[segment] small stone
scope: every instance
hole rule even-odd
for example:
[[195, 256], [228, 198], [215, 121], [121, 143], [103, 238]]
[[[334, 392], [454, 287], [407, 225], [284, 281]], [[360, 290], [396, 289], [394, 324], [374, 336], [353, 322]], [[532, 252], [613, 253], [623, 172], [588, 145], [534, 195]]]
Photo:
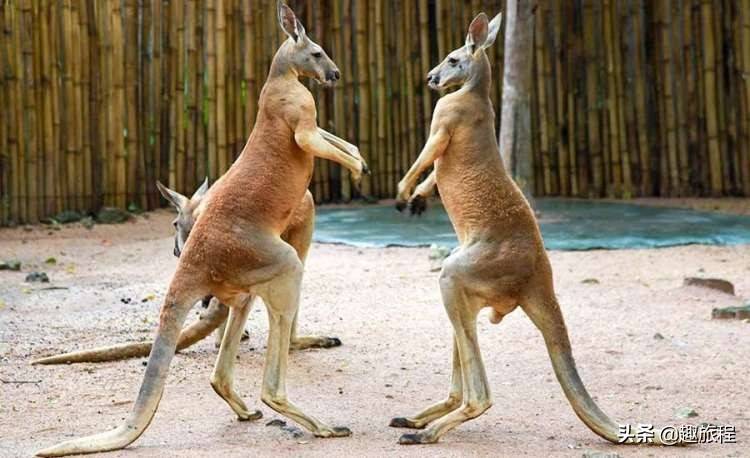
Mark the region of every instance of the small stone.
[[443, 261], [445, 259], [450, 255], [451, 251], [449, 248], [435, 244], [431, 244], [429, 249], [430, 249], [429, 257], [430, 263], [430, 272], [437, 272], [441, 270]]
[[621, 455], [613, 452], [590, 451], [586, 451], [582, 454], [582, 458], [621, 458]]
[[286, 426], [286, 422], [280, 419], [274, 419], [266, 423], [266, 427], [267, 426], [281, 427]]
[[429, 259], [434, 260], [442, 260], [446, 258], [450, 255], [451, 251], [448, 247], [443, 246], [435, 244], [431, 244], [430, 247]]
[[135, 214], [139, 214], [143, 212], [143, 211], [139, 206], [139, 205], [134, 202], [131, 202], [128, 206], [127, 208], [128, 212]]
[[690, 407], [683, 407], [679, 409], [678, 409], [675, 415], [677, 419], [678, 418], [686, 419], [689, 418], [697, 417], [698, 415], [697, 411]]
[[735, 292], [734, 285], [730, 282], [724, 279], [695, 277], [685, 277], [683, 283], [684, 286], [694, 286], [717, 290], [734, 296]]
[[5, 260], [7, 261], [0, 262], [0, 270], [19, 271], [21, 270], [21, 265], [20, 261], [14, 260]]
[[35, 282], [44, 283], [49, 283], [49, 278], [46, 273], [42, 272], [31, 272], [25, 277], [25, 281], [31, 283]]
[[654, 334], [653, 337], [656, 340], [663, 340], [666, 338], [660, 333], [658, 332]]
[[712, 319], [737, 319], [739, 320], [750, 319], [750, 303], [748, 303], [743, 306], [716, 308], [712, 309]]
[[105, 224], [117, 224], [122, 223], [126, 221], [130, 218], [130, 214], [123, 210], [117, 208], [109, 207], [103, 207], [98, 213], [96, 218], [98, 223]]
[[82, 218], [80, 222], [86, 229], [91, 229], [94, 227], [95, 223], [93, 218], [89, 216]]
[[582, 279], [581, 283], [586, 284], [600, 284], [600, 282], [598, 279], [594, 278], [587, 278], [583, 280]]

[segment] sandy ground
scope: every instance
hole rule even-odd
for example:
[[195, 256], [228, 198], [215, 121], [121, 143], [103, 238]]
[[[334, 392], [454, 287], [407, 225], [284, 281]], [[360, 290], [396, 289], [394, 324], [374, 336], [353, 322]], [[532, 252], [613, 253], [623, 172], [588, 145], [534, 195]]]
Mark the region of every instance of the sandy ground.
[[[287, 384], [290, 398], [307, 411], [332, 424], [349, 426], [355, 432], [351, 438], [322, 440], [305, 433], [300, 439], [266, 422], [280, 417], [258, 401], [267, 325], [262, 303], [251, 313], [251, 338], [243, 343], [237, 369], [237, 388], [251, 407], [261, 408], [266, 416], [258, 422], [238, 423], [226, 405], [211, 390], [208, 379], [216, 352], [211, 338], [176, 356], [160, 408], [149, 430], [130, 448], [107, 456], [425, 456], [547, 456], [578, 457], [591, 450], [622, 456], [747, 456], [750, 452], [750, 399], [748, 395], [750, 323], [709, 319], [712, 307], [739, 305], [750, 296], [750, 246], [722, 247], [693, 246], [654, 250], [570, 252], [550, 252], [558, 292], [582, 377], [602, 408], [618, 421], [673, 424], [710, 422], [737, 426], [737, 444], [714, 444], [675, 449], [610, 445], [593, 434], [575, 417], [553, 375], [541, 338], [520, 309], [496, 325], [480, 319], [480, 338], [495, 405], [481, 417], [452, 431], [437, 445], [406, 448], [395, 443], [403, 431], [386, 427], [391, 416], [410, 414], [447, 394], [450, 370], [450, 326], [440, 302], [436, 272], [430, 272], [427, 249], [360, 249], [316, 244], [308, 261], [301, 310], [301, 332], [340, 336], [343, 347], [292, 353]], [[144, 370], [142, 359], [96, 365], [28, 366], [30, 359], [69, 350], [151, 337], [162, 298], [174, 267], [169, 211], [159, 211], [120, 226], [68, 227], [56, 232], [41, 227], [0, 230], [0, 259], [19, 258], [25, 272], [0, 272], [0, 452], [0, 456], [29, 456], [34, 450], [71, 437], [110, 429], [127, 415]], [[738, 297], [682, 285], [683, 277], [692, 275], [718, 276], [734, 282]], [[52, 283], [43, 285], [23, 283], [30, 270], [47, 271]], [[698, 418], [676, 419], [676, 410], [688, 406], [698, 411]], [[44, 264], [52, 256], [57, 264]]]

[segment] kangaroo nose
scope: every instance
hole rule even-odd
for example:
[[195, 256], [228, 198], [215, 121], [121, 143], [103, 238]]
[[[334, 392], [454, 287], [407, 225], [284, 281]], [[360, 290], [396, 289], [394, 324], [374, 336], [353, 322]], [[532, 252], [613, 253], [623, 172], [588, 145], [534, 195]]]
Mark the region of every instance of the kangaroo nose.
[[337, 70], [331, 70], [333, 71], [328, 71], [326, 75], [326, 79], [330, 81], [338, 81], [340, 78], [340, 72]]
[[439, 83], [439, 75], [432, 75], [428, 74], [426, 81], [428, 84], [433, 83], [431, 84], [438, 85]]

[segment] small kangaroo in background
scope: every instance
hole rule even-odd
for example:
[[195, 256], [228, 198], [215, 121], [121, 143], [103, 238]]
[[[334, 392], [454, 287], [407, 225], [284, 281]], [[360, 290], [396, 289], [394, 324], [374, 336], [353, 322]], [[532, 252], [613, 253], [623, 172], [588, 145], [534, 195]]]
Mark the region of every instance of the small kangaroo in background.
[[[202, 204], [209, 189], [207, 178], [190, 198], [170, 189], [158, 182], [157, 187], [167, 201], [175, 207], [178, 213], [173, 223], [175, 230], [173, 255], [179, 257], [190, 233], [204, 206]], [[124, 359], [149, 356], [153, 342], [131, 342], [60, 354], [34, 360], [31, 364], [57, 364], [116, 361]], [[216, 329], [216, 347], [221, 346], [229, 308], [210, 296], [202, 301], [206, 309], [198, 320], [183, 329], [178, 339], [177, 350], [182, 350], [203, 339]], [[301, 262], [304, 264], [311, 244], [314, 225], [315, 208], [312, 194], [308, 191], [294, 212], [289, 225], [280, 237], [295, 249]], [[342, 345], [340, 339], [333, 337], [297, 335], [297, 315], [293, 322], [290, 346], [290, 350], [302, 350], [310, 348], [329, 348]], [[248, 335], [245, 329], [243, 337]]]
[[[520, 305], [543, 335], [556, 376], [576, 414], [595, 433], [612, 442], [619, 443], [618, 426], [602, 412], [586, 391], [576, 369], [566, 328], [554, 291], [551, 268], [534, 214], [522, 193], [503, 167], [494, 127], [494, 112], [490, 98], [491, 70], [485, 49], [493, 44], [500, 28], [501, 14], [490, 22], [483, 12], [471, 22], [464, 46], [451, 52], [427, 77], [428, 86], [437, 91], [460, 85], [460, 90], [441, 97], [435, 107], [429, 138], [416, 161], [398, 185], [397, 207], [403, 209], [408, 202], [425, 197], [436, 183], [459, 241], [459, 247], [444, 261], [439, 280], [443, 303], [454, 330], [452, 380], [447, 399], [431, 406], [413, 416], [392, 418], [391, 426], [426, 430], [416, 433], [402, 435], [399, 442], [403, 444], [434, 443], [444, 434], [462, 423], [479, 416], [492, 405], [490, 391], [477, 340], [476, 322], [479, 311], [485, 307], [492, 307], [490, 322], [497, 323]], [[416, 181], [434, 163], [434, 173], [412, 194]], [[659, 431], [655, 435], [658, 444]]]
[[298, 309], [303, 266], [295, 249], [281, 238], [305, 194], [311, 178], [315, 156], [333, 160], [350, 170], [353, 180], [358, 181], [366, 167], [361, 158], [339, 147], [317, 128], [315, 101], [298, 77], [309, 77], [329, 87], [340, 78], [339, 70], [322, 48], [311, 40], [291, 9], [280, 1], [277, 7], [280, 25], [289, 38], [278, 48], [259, 99], [256, 123], [240, 156], [207, 196], [203, 209], [184, 246], [162, 307], [159, 325], [142, 384], [132, 411], [123, 424], [111, 431], [68, 441], [37, 452], [41, 456], [59, 456], [121, 449], [132, 443], [144, 432], [156, 412], [184, 321], [192, 305], [211, 294], [230, 308], [229, 319], [215, 369], [217, 392], [241, 419], [252, 420], [262, 417], [260, 410], [250, 411], [233, 388], [233, 369], [240, 338], [254, 297], [259, 295], [266, 304], [269, 317], [269, 333], [261, 396], [262, 401], [274, 410], [299, 423], [318, 437], [338, 437], [351, 435], [348, 428], [330, 426], [305, 413], [289, 401], [286, 394], [286, 372], [292, 325]]

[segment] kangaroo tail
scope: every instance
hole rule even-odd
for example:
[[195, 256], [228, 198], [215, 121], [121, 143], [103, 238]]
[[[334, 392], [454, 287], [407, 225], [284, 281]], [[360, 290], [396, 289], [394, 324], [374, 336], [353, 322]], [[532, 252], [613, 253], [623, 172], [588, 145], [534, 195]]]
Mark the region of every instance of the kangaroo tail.
[[143, 433], [150, 423], [156, 411], [162, 395], [171, 361], [176, 351], [177, 343], [183, 323], [191, 307], [200, 297], [180, 297], [174, 301], [175, 294], [168, 294], [167, 299], [161, 310], [160, 323], [149, 359], [144, 378], [133, 409], [127, 420], [114, 430], [64, 442], [36, 452], [38, 456], [49, 457], [109, 451], [123, 448], [135, 441]]
[[[568, 335], [563, 318], [556, 300], [553, 295], [551, 300], [531, 300], [522, 306], [533, 322], [542, 333], [556, 376], [568, 400], [576, 414], [586, 426], [599, 436], [613, 443], [638, 443], [633, 433], [637, 429], [625, 424], [621, 425], [614, 422], [601, 410], [588, 393], [579, 375], [573, 358]], [[670, 434], [677, 431], [671, 427], [668, 434], [666, 429], [656, 429], [650, 443], [658, 445], [679, 445], [678, 439]]]
[[[31, 362], [32, 365], [47, 365], [92, 362], [106, 362], [148, 356], [152, 348], [152, 342], [138, 342], [112, 345], [86, 350], [66, 353], [37, 359]], [[227, 317], [229, 309], [214, 298], [204, 316], [181, 331], [177, 344], [177, 351], [184, 349], [203, 339], [221, 325]]]

